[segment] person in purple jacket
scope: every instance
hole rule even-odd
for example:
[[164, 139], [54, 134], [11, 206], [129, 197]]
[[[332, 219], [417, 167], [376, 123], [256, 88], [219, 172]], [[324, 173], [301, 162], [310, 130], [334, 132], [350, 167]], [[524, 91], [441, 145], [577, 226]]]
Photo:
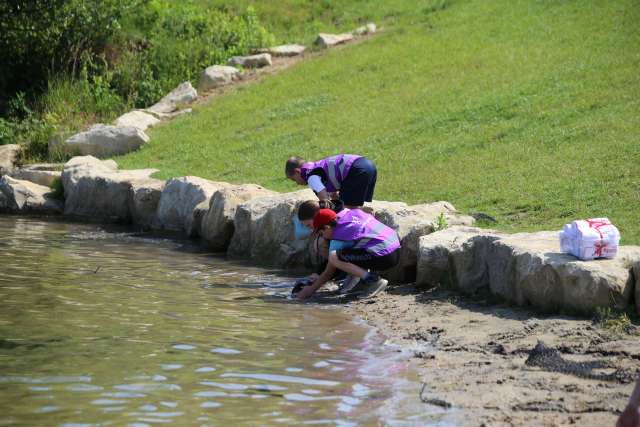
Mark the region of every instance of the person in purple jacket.
[[337, 242], [342, 243], [337, 250], [330, 250], [327, 266], [321, 275], [315, 279], [312, 284], [301, 289], [296, 296], [300, 299], [308, 298], [331, 278], [337, 269], [344, 271], [361, 279], [351, 293], [360, 294], [367, 297], [374, 296], [385, 288], [389, 283], [375, 272], [389, 269], [398, 264], [400, 253], [400, 242], [397, 234], [394, 230], [378, 221], [371, 215], [366, 213], [359, 209], [345, 209], [336, 214], [332, 209], [320, 209], [313, 218], [313, 228], [333, 244]]
[[359, 155], [339, 154], [314, 162], [309, 162], [300, 157], [292, 157], [287, 160], [285, 168], [285, 176], [300, 185], [308, 185], [317, 195], [320, 200], [340, 199], [348, 209], [364, 206], [364, 202], [372, 202], [377, 176], [376, 166], [367, 158]]

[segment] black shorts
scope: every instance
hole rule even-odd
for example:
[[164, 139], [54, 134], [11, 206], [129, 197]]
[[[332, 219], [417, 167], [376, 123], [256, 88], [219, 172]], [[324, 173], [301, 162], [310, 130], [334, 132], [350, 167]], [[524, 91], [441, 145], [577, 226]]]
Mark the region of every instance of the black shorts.
[[340, 261], [351, 263], [368, 270], [375, 271], [383, 271], [394, 267], [399, 263], [400, 255], [400, 248], [384, 256], [377, 256], [363, 249], [345, 248], [336, 251], [336, 255]]
[[362, 157], [353, 162], [347, 175], [342, 182], [340, 192], [340, 198], [345, 205], [354, 206], [361, 206], [366, 202], [372, 202], [377, 176], [377, 171], [374, 163], [365, 157]]

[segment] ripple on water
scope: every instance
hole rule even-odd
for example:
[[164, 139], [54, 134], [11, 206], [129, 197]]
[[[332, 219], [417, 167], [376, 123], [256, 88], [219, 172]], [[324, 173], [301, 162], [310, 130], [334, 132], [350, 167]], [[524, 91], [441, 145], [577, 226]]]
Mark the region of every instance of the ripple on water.
[[312, 378], [299, 377], [282, 375], [266, 374], [254, 373], [256, 374], [248, 373], [226, 373], [220, 376], [223, 378], [246, 378], [269, 381], [280, 382], [303, 384], [307, 385], [330, 386], [338, 386], [340, 383], [336, 381], [312, 379]]
[[196, 369], [195, 372], [202, 373], [211, 372], [216, 371], [216, 368], [210, 367], [203, 367]]
[[231, 355], [240, 354], [242, 353], [242, 351], [234, 349], [221, 347], [217, 347], [210, 350], [210, 352], [214, 353]]
[[173, 348], [180, 350], [192, 350], [197, 348], [196, 346], [185, 344], [175, 344], [177, 345], [173, 345]]

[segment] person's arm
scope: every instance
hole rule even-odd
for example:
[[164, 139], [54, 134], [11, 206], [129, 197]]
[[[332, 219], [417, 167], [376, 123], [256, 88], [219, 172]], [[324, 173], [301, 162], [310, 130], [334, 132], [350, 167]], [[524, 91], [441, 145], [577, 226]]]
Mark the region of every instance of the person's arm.
[[298, 299], [302, 300], [306, 299], [312, 295], [323, 285], [332, 278], [337, 268], [328, 262], [327, 266], [321, 275], [317, 277], [313, 284], [305, 287], [296, 295]]
[[316, 175], [310, 175], [307, 180], [309, 187], [316, 193], [319, 200], [330, 200], [330, 196], [325, 187], [320, 176]]
[[626, 407], [620, 416], [616, 424], [616, 427], [640, 427], [640, 377], [637, 381], [634, 389], [628, 403]]

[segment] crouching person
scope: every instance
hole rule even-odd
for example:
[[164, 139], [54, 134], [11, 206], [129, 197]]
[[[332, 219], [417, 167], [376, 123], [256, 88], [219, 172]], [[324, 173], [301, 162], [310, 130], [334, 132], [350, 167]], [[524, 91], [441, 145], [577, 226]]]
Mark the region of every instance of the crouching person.
[[[387, 281], [379, 277], [377, 272], [389, 269], [397, 265], [399, 261], [400, 243], [397, 233], [368, 214], [359, 209], [343, 210], [336, 214], [332, 209], [320, 209], [313, 218], [313, 228], [322, 235], [324, 239], [331, 241], [327, 266], [320, 276], [310, 285], [303, 288], [296, 296], [300, 299], [305, 299], [309, 297], [332, 278], [337, 269], [360, 278], [360, 282], [352, 292], [360, 294], [367, 297], [376, 295], [387, 286]], [[332, 250], [337, 247], [341, 249]]]

